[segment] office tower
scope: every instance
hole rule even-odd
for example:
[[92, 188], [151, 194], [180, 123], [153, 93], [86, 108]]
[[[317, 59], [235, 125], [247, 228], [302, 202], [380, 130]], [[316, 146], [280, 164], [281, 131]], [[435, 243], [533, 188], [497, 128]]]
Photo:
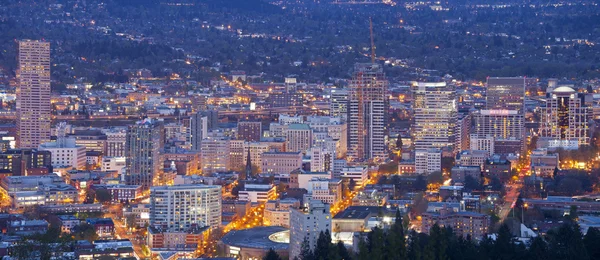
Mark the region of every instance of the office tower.
[[221, 224], [221, 210], [222, 206], [221, 195], [221, 186], [215, 186], [196, 184], [183, 184], [183, 185], [151, 187], [150, 192], [150, 226], [159, 229], [167, 231], [186, 231], [195, 228], [199, 228], [207, 226], [211, 228], [218, 228]]
[[349, 160], [354, 161], [377, 160], [383, 160], [386, 155], [386, 148], [385, 139], [387, 128], [387, 83], [381, 65], [368, 63], [364, 64], [355, 64], [354, 70], [354, 74], [349, 87], [349, 107], [347, 108], [349, 125], [348, 128], [348, 150]]
[[208, 117], [204, 116], [202, 112], [197, 112], [191, 116], [190, 125], [190, 133], [191, 151], [200, 151], [202, 144], [202, 140], [207, 137], [208, 125]]
[[286, 151], [293, 152], [300, 152], [304, 153], [312, 146], [313, 140], [313, 134], [311, 128], [306, 124], [290, 124], [288, 129], [286, 133]]
[[524, 126], [524, 102], [526, 78], [520, 77], [511, 78], [491, 77], [487, 80], [486, 101], [486, 109], [474, 114], [475, 128], [474, 134], [480, 139], [493, 138], [496, 148], [494, 153], [520, 153], [524, 144], [523, 140], [525, 135]]
[[229, 140], [225, 138], [213, 137], [209, 137], [201, 141], [201, 156], [202, 174], [209, 174], [219, 172], [225, 172], [230, 169], [230, 145]]
[[243, 140], [229, 140], [230, 150], [230, 169], [233, 170], [238, 171], [242, 169], [243, 169], [245, 161], [244, 160], [244, 153], [247, 152], [243, 149], [245, 145]]
[[330, 206], [318, 200], [310, 200], [307, 207], [303, 209], [291, 209], [290, 222], [290, 243], [289, 247], [290, 253], [290, 260], [300, 256], [301, 252], [302, 244], [306, 239], [311, 250], [314, 250], [320, 232], [331, 231], [331, 221]]
[[241, 121], [243, 122], [238, 122], [237, 129], [237, 138], [241, 140], [244, 140], [250, 142], [259, 142], [262, 136], [262, 123], [259, 121]]
[[50, 82], [50, 43], [40, 41], [25, 40], [19, 41], [17, 78], [18, 84], [16, 93], [17, 97], [17, 118], [16, 122], [17, 134], [17, 148], [36, 148], [41, 144], [50, 141], [51, 115], [51, 110], [50, 95], [51, 91]]
[[204, 110], [206, 111], [202, 111], [202, 115], [207, 117], [207, 126], [209, 130], [215, 130], [219, 128], [218, 123], [219, 117], [218, 110]]
[[516, 110], [520, 114], [524, 114], [524, 107], [525, 85], [526, 78], [522, 77], [490, 77], [487, 79], [486, 102], [486, 110]]
[[576, 92], [573, 88], [562, 86], [557, 88], [552, 92], [551, 96], [547, 98], [545, 112], [542, 119], [542, 132], [541, 137], [548, 140], [548, 147], [556, 148], [561, 147], [571, 149], [575, 149], [581, 145], [588, 145], [590, 142], [588, 134], [588, 108], [584, 103], [584, 95]]
[[330, 99], [330, 116], [339, 117], [341, 117], [345, 122], [347, 118], [348, 96], [348, 90], [346, 89], [333, 89], [331, 90]]
[[127, 132], [126, 128], [112, 128], [104, 132], [107, 138], [106, 143], [106, 156], [111, 157], [125, 157], [125, 147]]
[[162, 164], [159, 153], [164, 142], [162, 135], [162, 124], [150, 119], [146, 119], [128, 127], [125, 146], [126, 166], [126, 170], [124, 178], [126, 184], [131, 185], [142, 185], [144, 189], [160, 183], [160, 174], [162, 170]]
[[456, 135], [456, 152], [464, 150], [470, 149], [470, 142], [471, 128], [472, 118], [471, 114], [460, 114], [458, 118], [456, 126], [457, 126]]
[[414, 114], [414, 136], [415, 150], [425, 150], [431, 148], [449, 148], [455, 146], [456, 136], [457, 109], [454, 86], [448, 86], [445, 82], [427, 83], [418, 82], [412, 85]]

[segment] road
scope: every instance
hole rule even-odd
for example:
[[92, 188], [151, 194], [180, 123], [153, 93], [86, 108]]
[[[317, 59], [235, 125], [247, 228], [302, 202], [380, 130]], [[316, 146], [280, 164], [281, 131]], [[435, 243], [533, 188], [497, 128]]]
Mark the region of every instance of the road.
[[520, 184], [517, 184], [507, 185], [509, 188], [506, 193], [503, 204], [500, 208], [498, 215], [500, 219], [500, 223], [504, 221], [506, 219], [512, 208], [512, 207], [518, 198], [520, 193], [520, 189], [522, 188], [522, 184], [518, 183]]
[[131, 242], [136, 255], [141, 259], [145, 259], [149, 256], [146, 256], [142, 249], [142, 241], [136, 240], [136, 233], [128, 233], [128, 231], [120, 217], [122, 210], [122, 205], [118, 204], [111, 205], [105, 206], [104, 205], [105, 211], [104, 217], [112, 219], [114, 223], [115, 227], [115, 237], [121, 239], [129, 239]]

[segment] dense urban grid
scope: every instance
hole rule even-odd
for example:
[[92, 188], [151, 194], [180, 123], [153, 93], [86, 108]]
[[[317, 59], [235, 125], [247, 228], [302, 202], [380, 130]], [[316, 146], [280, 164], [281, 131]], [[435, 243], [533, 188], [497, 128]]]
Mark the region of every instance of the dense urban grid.
[[600, 5], [594, 0], [511, 0], [431, 1], [367, 0], [5, 0], [0, 5], [0, 256], [7, 260], [50, 259], [115, 259], [368, 260], [391, 259], [439, 260], [454, 259], [600, 259]]

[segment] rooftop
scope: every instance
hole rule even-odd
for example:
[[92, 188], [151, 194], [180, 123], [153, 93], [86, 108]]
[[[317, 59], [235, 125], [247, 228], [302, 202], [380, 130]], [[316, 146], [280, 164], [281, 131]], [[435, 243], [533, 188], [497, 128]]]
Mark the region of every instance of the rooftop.
[[[258, 227], [247, 229], [232, 231], [223, 237], [221, 241], [226, 245], [247, 248], [263, 249], [267, 250], [271, 248], [275, 250], [287, 250], [289, 246], [289, 230], [285, 228], [277, 226], [271, 226], [267, 227]], [[287, 232], [287, 241], [285, 238]]]

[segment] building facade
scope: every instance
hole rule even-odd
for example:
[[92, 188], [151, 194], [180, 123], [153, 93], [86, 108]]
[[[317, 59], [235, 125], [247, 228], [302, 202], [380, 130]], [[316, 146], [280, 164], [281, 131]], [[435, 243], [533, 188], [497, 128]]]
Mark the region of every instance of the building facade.
[[354, 73], [349, 88], [349, 107], [347, 108], [349, 125], [348, 126], [348, 152], [349, 160], [353, 161], [382, 160], [386, 157], [386, 146], [385, 141], [387, 133], [387, 126], [388, 114], [387, 107], [388, 103], [387, 94], [388, 83], [382, 68], [379, 64], [363, 63], [359, 63], [354, 65]]
[[195, 227], [203, 227], [208, 226], [212, 228], [218, 228], [221, 224], [221, 195], [221, 187], [217, 186], [201, 185], [195, 184], [193, 185], [185, 185], [163, 186], [152, 187], [150, 191], [150, 226], [162, 230], [181, 231], [185, 231]]
[[423, 150], [431, 148], [453, 148], [455, 144], [456, 140], [457, 107], [455, 95], [456, 95], [454, 86], [450, 86], [443, 82], [428, 83], [420, 82], [412, 85], [414, 116], [414, 142], [415, 150]]
[[50, 85], [51, 81], [50, 76], [50, 43], [41, 41], [24, 40], [18, 42], [18, 67], [16, 75], [18, 85], [16, 93], [17, 99], [16, 107], [17, 113], [16, 127], [17, 129], [17, 140], [16, 144], [18, 148], [36, 148], [41, 144], [50, 141], [51, 117], [51, 104], [50, 99], [51, 89]]
[[131, 185], [141, 185], [145, 189], [160, 183], [160, 174], [162, 170], [162, 164], [159, 153], [163, 145], [162, 128], [162, 124], [148, 119], [128, 127], [125, 146], [126, 164], [126, 170], [124, 178], [126, 184]]

